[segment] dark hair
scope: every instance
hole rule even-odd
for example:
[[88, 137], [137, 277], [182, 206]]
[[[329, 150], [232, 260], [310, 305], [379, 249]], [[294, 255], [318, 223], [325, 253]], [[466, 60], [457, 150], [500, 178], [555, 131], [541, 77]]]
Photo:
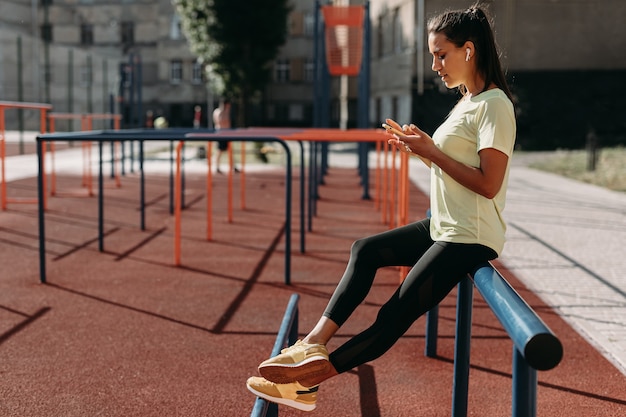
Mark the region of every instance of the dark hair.
[[[477, 4], [464, 11], [449, 11], [431, 18], [428, 23], [428, 33], [443, 33], [449, 41], [458, 47], [462, 47], [468, 40], [474, 43], [477, 69], [485, 81], [484, 91], [493, 83], [499, 88], [512, 100], [512, 95], [508, 87], [504, 74], [502, 70], [496, 43], [489, 19], [481, 7]], [[461, 92], [465, 94], [465, 86], [461, 86]]]

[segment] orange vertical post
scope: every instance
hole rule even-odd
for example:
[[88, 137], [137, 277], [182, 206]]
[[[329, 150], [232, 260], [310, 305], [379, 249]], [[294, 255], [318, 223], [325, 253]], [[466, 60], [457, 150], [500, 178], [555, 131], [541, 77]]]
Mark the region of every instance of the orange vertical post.
[[207, 166], [208, 170], [207, 175], [207, 219], [207, 240], [211, 242], [213, 233], [212, 226], [212, 194], [213, 188], [212, 179], [213, 175], [212, 170], [212, 142], [207, 142]]
[[[47, 186], [46, 182], [45, 159], [46, 151], [45, 142], [42, 141], [40, 145], [41, 146], [42, 164], [42, 181], [43, 191], [41, 195], [43, 196], [43, 207], [44, 211], [47, 210]], [[46, 133], [47, 108], [40, 108], [40, 133], [42, 134]]]
[[174, 265], [179, 266], [181, 265], [181, 217], [182, 193], [181, 162], [182, 149], [184, 141], [179, 141], [176, 148], [176, 158], [174, 200], [174, 255]]
[[241, 150], [240, 151], [241, 155], [240, 168], [240, 193], [241, 197], [240, 202], [240, 207], [242, 210], [246, 208], [245, 193], [245, 172], [244, 168], [245, 162], [245, 142], [240, 142], [241, 146]]
[[6, 161], [5, 159], [6, 155], [5, 140], [5, 110], [3, 106], [0, 106], [0, 133], [1, 137], [0, 144], [0, 158], [2, 165], [0, 191], [1, 198], [2, 210], [6, 210], [7, 206], [6, 185], [6, 170], [5, 165]]
[[228, 153], [229, 165], [228, 184], [228, 222], [231, 223], [233, 222], [233, 183], [234, 163], [232, 151], [232, 142], [228, 141]]

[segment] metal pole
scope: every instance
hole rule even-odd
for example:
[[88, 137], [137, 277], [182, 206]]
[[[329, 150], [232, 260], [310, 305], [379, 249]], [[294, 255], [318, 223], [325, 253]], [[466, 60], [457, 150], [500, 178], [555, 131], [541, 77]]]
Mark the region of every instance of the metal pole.
[[512, 417], [536, 417], [537, 388], [537, 371], [529, 366], [522, 354], [514, 345], [513, 348], [513, 363], [512, 398]]
[[454, 363], [452, 417], [467, 417], [467, 412], [469, 377], [470, 353], [472, 309], [473, 293], [473, 283], [469, 277], [464, 277], [458, 285], [456, 324], [457, 328], [456, 333]]
[[39, 252], [40, 282], [45, 284], [46, 280], [45, 233], [44, 193], [45, 195], [44, 184], [44, 157], [42, 149], [44, 142], [37, 140], [36, 143], [37, 147], [38, 167], [38, 209], [39, 231]]

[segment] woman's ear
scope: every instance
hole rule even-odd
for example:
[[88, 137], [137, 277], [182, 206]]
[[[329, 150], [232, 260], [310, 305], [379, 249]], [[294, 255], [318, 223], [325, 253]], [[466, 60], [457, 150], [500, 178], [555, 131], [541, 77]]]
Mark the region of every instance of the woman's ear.
[[473, 42], [469, 41], [466, 41], [464, 45], [465, 51], [466, 53], [465, 60], [468, 61], [473, 57], [475, 52], [475, 48]]

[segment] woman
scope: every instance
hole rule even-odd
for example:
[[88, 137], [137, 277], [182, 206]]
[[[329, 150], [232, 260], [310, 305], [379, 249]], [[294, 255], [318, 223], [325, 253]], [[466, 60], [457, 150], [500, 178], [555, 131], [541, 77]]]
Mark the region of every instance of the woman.
[[[389, 125], [402, 131], [388, 141], [402, 150], [420, 157], [431, 168], [431, 218], [358, 240], [353, 244], [347, 268], [323, 315], [310, 333], [277, 356], [261, 363], [258, 368], [263, 377], [252, 377], [246, 382], [250, 391], [268, 400], [308, 411], [315, 408], [318, 387], [321, 382], [381, 356], [404, 334], [415, 320], [438, 304], [464, 277], [480, 264], [496, 258], [503, 249], [505, 226], [502, 216], [505, 199], [509, 162], [514, 146], [516, 127], [511, 96], [502, 71], [490, 23], [483, 10], [476, 6], [464, 11], [447, 12], [430, 20], [428, 27], [428, 46], [433, 58], [432, 68], [448, 88], [459, 88], [462, 97], [443, 123], [431, 137], [413, 125], [401, 127], [392, 120], [387, 120]], [[411, 270], [391, 298], [381, 307], [376, 320], [369, 328], [349, 340], [329, 355], [325, 346], [365, 297], [370, 289], [377, 269], [391, 265], [410, 266]]]

